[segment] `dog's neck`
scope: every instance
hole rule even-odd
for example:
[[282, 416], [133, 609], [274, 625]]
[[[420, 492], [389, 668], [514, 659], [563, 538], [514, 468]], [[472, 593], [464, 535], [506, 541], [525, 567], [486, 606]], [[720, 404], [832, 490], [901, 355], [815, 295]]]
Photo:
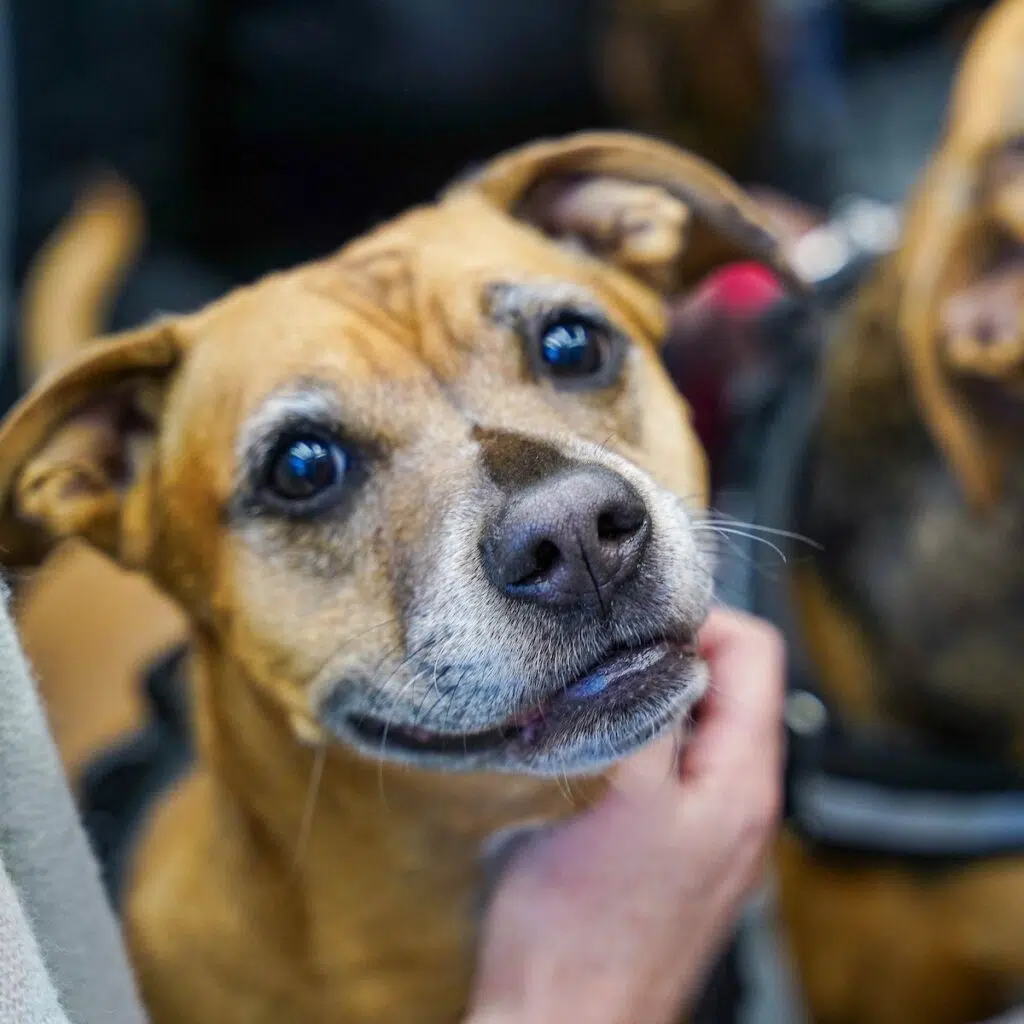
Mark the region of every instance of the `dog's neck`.
[[[218, 841], [244, 845], [247, 860], [256, 857], [280, 898], [294, 902], [311, 959], [340, 976], [372, 977], [375, 957], [417, 977], [388, 978], [388, 984], [429, 986], [431, 975], [443, 978], [448, 992], [454, 972], [468, 972], [487, 872], [484, 857], [491, 837], [512, 826], [564, 818], [574, 810], [563, 785], [526, 777], [429, 773], [363, 758], [337, 743], [312, 747], [297, 737], [286, 711], [210, 640], [196, 642], [193, 686], [200, 761], [213, 780], [215, 827], [226, 833]], [[598, 784], [572, 784], [578, 807], [596, 794]], [[325, 963], [347, 956], [349, 950], [361, 963]], [[403, 934], [395, 935], [394, 922], [401, 920]]]

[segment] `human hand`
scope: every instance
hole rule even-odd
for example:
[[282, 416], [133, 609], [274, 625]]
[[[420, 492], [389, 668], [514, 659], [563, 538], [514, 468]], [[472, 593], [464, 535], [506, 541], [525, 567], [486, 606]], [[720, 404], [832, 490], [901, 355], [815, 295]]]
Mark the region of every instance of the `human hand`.
[[776, 631], [760, 621], [732, 611], [715, 610], [699, 636], [699, 650], [709, 667], [711, 684], [692, 735], [679, 758], [678, 736], [666, 736], [618, 767], [611, 790], [595, 808], [564, 826], [529, 841], [513, 860], [494, 897], [486, 919], [470, 1024], [554, 1024], [572, 1020], [586, 1024], [669, 1024], [692, 998], [726, 939], [747, 896], [759, 880], [776, 823], [781, 796], [783, 645]]

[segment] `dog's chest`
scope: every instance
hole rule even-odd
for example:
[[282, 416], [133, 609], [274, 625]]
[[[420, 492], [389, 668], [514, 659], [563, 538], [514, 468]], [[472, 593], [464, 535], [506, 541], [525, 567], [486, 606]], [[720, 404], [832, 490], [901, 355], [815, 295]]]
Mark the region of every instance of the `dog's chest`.
[[845, 459], [843, 452], [812, 456], [801, 530], [823, 546], [815, 559], [825, 581], [870, 632], [887, 677], [915, 701], [927, 704], [929, 717], [960, 719], [969, 730], [994, 736], [1010, 721], [1024, 717], [1024, 688], [1018, 671], [1024, 656], [1024, 544], [1024, 466], [1013, 468], [998, 506], [981, 515], [969, 508], [948, 468], [926, 445], [907, 445], [896, 457], [881, 455], [873, 460]]

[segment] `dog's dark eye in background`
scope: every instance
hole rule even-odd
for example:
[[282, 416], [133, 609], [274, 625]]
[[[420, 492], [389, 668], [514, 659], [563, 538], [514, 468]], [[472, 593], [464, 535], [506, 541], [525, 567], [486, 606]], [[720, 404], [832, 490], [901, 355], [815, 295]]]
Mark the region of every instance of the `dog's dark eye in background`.
[[349, 467], [349, 456], [345, 449], [335, 441], [311, 435], [290, 435], [278, 444], [268, 461], [265, 487], [277, 501], [298, 506], [318, 505], [340, 488]]

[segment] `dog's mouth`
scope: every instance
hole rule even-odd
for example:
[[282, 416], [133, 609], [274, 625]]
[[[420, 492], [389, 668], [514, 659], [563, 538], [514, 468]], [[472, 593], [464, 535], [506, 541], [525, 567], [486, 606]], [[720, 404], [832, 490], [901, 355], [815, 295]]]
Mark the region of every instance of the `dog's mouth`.
[[530, 761], [548, 751], [584, 744], [591, 738], [600, 738], [605, 745], [602, 760], [612, 760], [657, 734], [702, 694], [697, 692], [696, 651], [692, 638], [664, 639], [640, 645], [615, 647], [585, 671], [528, 709], [515, 713], [495, 727], [475, 732], [443, 732], [359, 714], [347, 716], [348, 730], [362, 744], [379, 752], [430, 759], [462, 759], [476, 763], [492, 759], [487, 756], [499, 754], [516, 761]]

